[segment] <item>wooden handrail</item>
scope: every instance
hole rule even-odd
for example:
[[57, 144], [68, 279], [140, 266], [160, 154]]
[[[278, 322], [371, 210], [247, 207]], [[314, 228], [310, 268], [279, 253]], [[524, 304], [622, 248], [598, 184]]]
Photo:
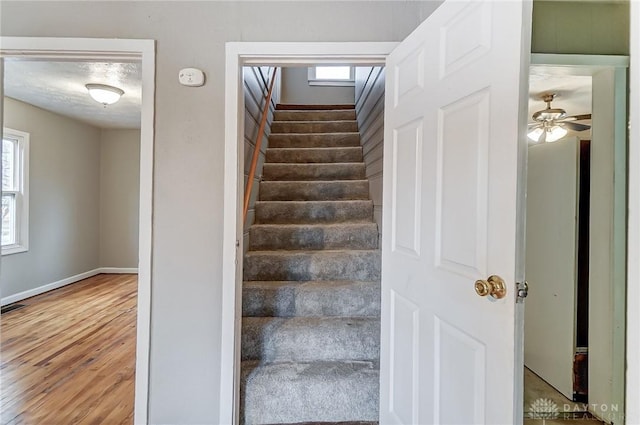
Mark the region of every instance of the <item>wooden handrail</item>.
[[245, 222], [249, 206], [253, 184], [253, 182], [260, 152], [264, 131], [268, 115], [274, 84], [276, 77], [277, 67], [274, 67], [266, 100], [259, 128], [249, 173], [244, 195], [243, 216], [243, 223]]

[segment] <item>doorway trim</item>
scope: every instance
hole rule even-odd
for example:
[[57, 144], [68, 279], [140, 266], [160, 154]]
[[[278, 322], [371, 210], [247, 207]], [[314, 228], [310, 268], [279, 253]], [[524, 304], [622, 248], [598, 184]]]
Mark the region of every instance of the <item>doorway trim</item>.
[[640, 264], [637, 260], [640, 256], [640, 37], [640, 3], [631, 1], [630, 6], [630, 56], [632, 60], [630, 65], [629, 112], [629, 120], [631, 124], [629, 134], [628, 163], [628, 197], [627, 258], [633, 260], [627, 262], [627, 306], [632, 308], [627, 308], [627, 336], [626, 405], [626, 424], [640, 423], [640, 357], [640, 312], [638, 308], [640, 301]]
[[148, 419], [149, 370], [152, 256], [153, 172], [155, 93], [155, 41], [138, 39], [63, 38], [37, 37], [5, 37], [0, 37], [0, 58], [11, 57], [30, 59], [75, 60], [112, 60], [140, 61], [142, 65], [142, 90], [140, 156], [139, 240], [138, 289], [137, 309], [134, 420], [134, 424], [147, 424]]
[[240, 343], [243, 239], [242, 204], [244, 192], [243, 182], [244, 128], [244, 105], [242, 71], [243, 66], [307, 66], [315, 64], [329, 64], [346, 63], [363, 66], [384, 64], [387, 56], [399, 43], [396, 42], [227, 42], [226, 47], [225, 84], [225, 137], [223, 262], [222, 285], [222, 322], [219, 418], [221, 424], [237, 424], [239, 411]]

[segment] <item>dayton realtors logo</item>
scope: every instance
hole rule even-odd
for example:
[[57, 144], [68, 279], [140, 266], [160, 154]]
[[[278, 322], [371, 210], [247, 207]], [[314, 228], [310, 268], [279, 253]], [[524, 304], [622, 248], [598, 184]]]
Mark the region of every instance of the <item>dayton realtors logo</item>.
[[547, 419], [557, 419], [559, 416], [559, 412], [558, 405], [551, 400], [544, 398], [539, 398], [530, 404], [530, 408], [528, 414], [530, 419], [542, 419], [544, 425]]

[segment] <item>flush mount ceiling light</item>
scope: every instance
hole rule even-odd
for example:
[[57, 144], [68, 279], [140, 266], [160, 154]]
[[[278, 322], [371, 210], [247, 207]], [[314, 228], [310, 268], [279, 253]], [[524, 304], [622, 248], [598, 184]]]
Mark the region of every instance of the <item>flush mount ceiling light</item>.
[[91, 97], [96, 101], [104, 105], [110, 105], [116, 103], [124, 93], [124, 91], [116, 87], [111, 86], [102, 84], [86, 84], [85, 88], [86, 87]]

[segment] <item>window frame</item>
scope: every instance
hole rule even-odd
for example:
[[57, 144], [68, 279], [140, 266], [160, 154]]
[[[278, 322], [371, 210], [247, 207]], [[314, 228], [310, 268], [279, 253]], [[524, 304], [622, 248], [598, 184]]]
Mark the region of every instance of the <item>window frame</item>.
[[1, 256], [25, 252], [29, 250], [29, 154], [30, 134], [26, 132], [5, 127], [3, 129], [3, 141], [6, 140], [14, 142], [16, 147], [16, 159], [15, 157], [16, 171], [15, 175], [16, 181], [16, 190], [7, 191], [2, 189], [2, 197], [6, 194], [13, 194], [15, 201], [16, 220], [15, 233], [16, 234], [15, 243], [1, 246]]
[[[350, 65], [316, 65], [308, 67], [308, 84], [311, 86], [329, 86], [346, 87], [355, 86], [355, 67]], [[344, 79], [320, 79], [316, 78], [316, 67], [329, 67], [331, 66], [337, 66], [344, 67], [348, 66], [350, 69], [350, 77], [348, 80]]]

